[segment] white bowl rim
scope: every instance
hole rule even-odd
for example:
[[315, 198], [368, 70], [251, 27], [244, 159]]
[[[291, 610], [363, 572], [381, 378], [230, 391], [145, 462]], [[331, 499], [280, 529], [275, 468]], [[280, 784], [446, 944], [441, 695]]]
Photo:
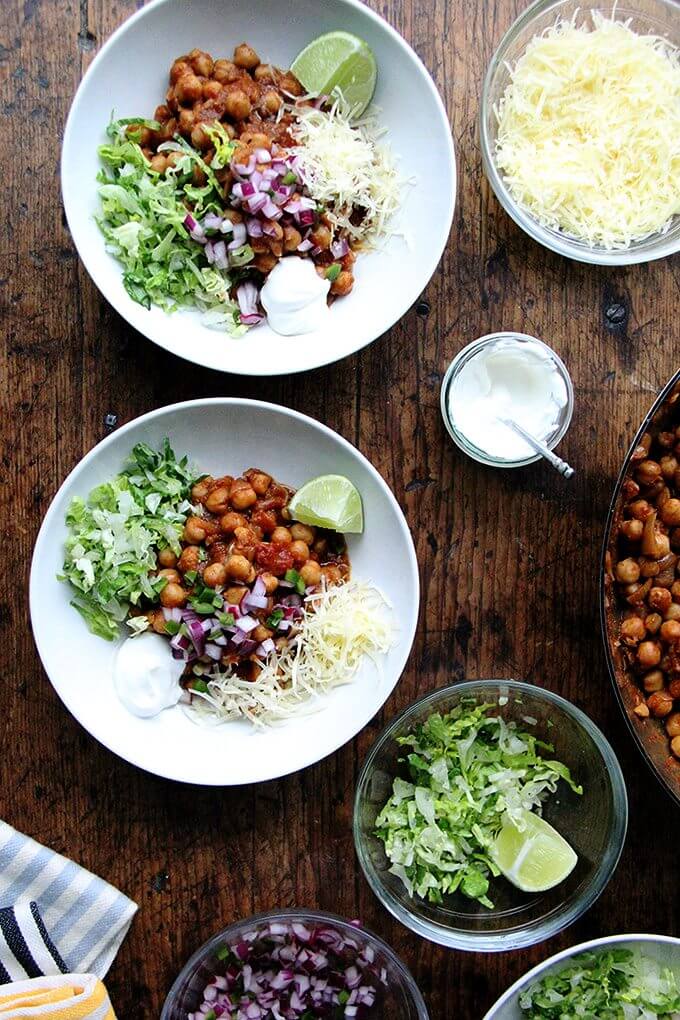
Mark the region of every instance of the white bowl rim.
[[481, 1020], [496, 1020], [499, 1010], [510, 1002], [519, 991], [553, 966], [571, 958], [579, 953], [625, 942], [635, 941], [668, 945], [680, 948], [680, 938], [666, 935], [638, 934], [620, 934], [595, 938], [560, 951], [538, 964], [514, 982], [492, 1006]]
[[[280, 778], [308, 767], [328, 757], [355, 738], [382, 707], [397, 686], [412, 650], [417, 628], [420, 605], [420, 584], [417, 558], [410, 528], [395, 496], [387, 482], [363, 453], [341, 435], [317, 420], [294, 409], [270, 402], [238, 397], [200, 398], [179, 402], [154, 409], [127, 422], [92, 447], [70, 471], [55, 493], [44, 517], [34, 545], [29, 578], [29, 617], [34, 641], [45, 673], [54, 690], [68, 711], [90, 736], [118, 757], [146, 772], [151, 770], [133, 753], [123, 753], [100, 735], [95, 737], [80, 720], [77, 701], [65, 696], [44, 666], [43, 643], [33, 624], [37, 604], [38, 568], [43, 549], [49, 542], [49, 532], [57, 515], [59, 498], [96, 458], [101, 450], [112, 444], [121, 436], [142, 424], [186, 409], [207, 406], [240, 406], [254, 411], [261, 409], [284, 414], [304, 423], [342, 445], [364, 465], [391, 504], [404, 536], [409, 561], [404, 564], [414, 595], [408, 620], [401, 620], [401, 632], [411, 638], [405, 641], [401, 657], [394, 671], [397, 678], [381, 703], [369, 718], [362, 722], [350, 737], [335, 738], [321, 756], [313, 757], [292, 769], [285, 767], [274, 778]], [[196, 783], [168, 770], [151, 773], [174, 781]], [[208, 776], [199, 785], [225, 787], [225, 782]], [[229, 784], [235, 786], [256, 780], [242, 780]]]
[[[649, 248], [607, 249], [600, 247], [588, 247], [581, 244], [574, 238], [546, 228], [535, 218], [516, 203], [498, 169], [485, 127], [492, 81], [500, 62], [498, 56], [512, 40], [519, 29], [529, 26], [536, 16], [553, 8], [558, 8], [567, 0], [534, 0], [512, 22], [495, 48], [483, 79], [478, 118], [479, 137], [483, 168], [500, 205], [522, 231], [537, 243], [561, 256], [584, 264], [610, 266], [635, 265], [658, 260], [674, 254], [680, 250], [680, 237], [671, 239], [670, 243], [663, 243], [664, 234], [657, 232], [644, 239], [643, 245], [657, 237], [659, 243]], [[670, 8], [679, 6], [678, 0], [656, 0]], [[618, 10], [618, 0], [607, 0], [607, 6]], [[594, 9], [602, 10], [602, 5], [594, 3], [592, 8], [582, 8], [583, 11]]]
[[[65, 199], [65, 173], [63, 155], [67, 148], [72, 145], [77, 109], [83, 88], [94, 77], [103, 58], [111, 47], [140, 21], [159, 7], [175, 0], [152, 0], [123, 21], [114, 31], [98, 51], [79, 83], [69, 109], [64, 129], [60, 154], [60, 186], [63, 205], [72, 240], [82, 264], [101, 295], [132, 329], [136, 329], [142, 336], [166, 350], [170, 350], [161, 336], [152, 337], [129, 322], [126, 311], [132, 299], [122, 294], [109, 296], [103, 276], [96, 263], [85, 259], [82, 249], [82, 243], [73, 231], [69, 216], [69, 206]], [[452, 226], [457, 194], [457, 166], [451, 126], [444, 102], [430, 72], [413, 48], [399, 32], [385, 19], [359, 0], [335, 0], [340, 4], [356, 9], [386, 32], [401, 50], [404, 57], [412, 61], [419, 70], [437, 110], [447, 151], [451, 184], [446, 212], [440, 221], [443, 227], [440, 237], [431, 248], [431, 256], [425, 264], [427, 268], [420, 291], [428, 285], [438, 267], [448, 243]], [[222, 370], [205, 360], [192, 357], [190, 351], [181, 355], [172, 351], [178, 358], [218, 371], [227, 371], [236, 375], [265, 377], [313, 370], [354, 355], [378, 339], [402, 319], [418, 298], [416, 294], [398, 302], [381, 332], [376, 335], [362, 335], [360, 321], [354, 333], [360, 338], [355, 347], [343, 354], [327, 354], [324, 344], [317, 344], [317, 357], [307, 365], [283, 371], [270, 369], [266, 359], [253, 359], [253, 370], [249, 371], [234, 368]], [[102, 253], [105, 241], [102, 236]], [[216, 333], [216, 343], [221, 335]]]

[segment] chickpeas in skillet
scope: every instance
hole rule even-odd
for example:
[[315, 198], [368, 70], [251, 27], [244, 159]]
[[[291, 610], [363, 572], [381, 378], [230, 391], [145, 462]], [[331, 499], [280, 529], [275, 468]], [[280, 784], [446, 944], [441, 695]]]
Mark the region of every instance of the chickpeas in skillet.
[[673, 755], [680, 759], [680, 432], [678, 400], [680, 393], [676, 391], [669, 399], [672, 420], [664, 423], [665, 427], [645, 432], [632, 456], [629, 473], [622, 485], [622, 504], [617, 524], [616, 544], [607, 564], [614, 582], [621, 613], [618, 629], [618, 640], [624, 661], [638, 679], [642, 696], [634, 710], [642, 719], [652, 717], [663, 721]]

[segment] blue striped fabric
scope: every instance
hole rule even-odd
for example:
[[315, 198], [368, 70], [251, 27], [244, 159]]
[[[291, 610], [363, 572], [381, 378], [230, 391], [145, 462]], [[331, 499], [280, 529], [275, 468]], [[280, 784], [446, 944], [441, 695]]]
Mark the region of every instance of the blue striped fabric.
[[[21, 967], [28, 972], [35, 966], [49, 965], [51, 955], [55, 964], [52, 974], [66, 966], [73, 973], [92, 973], [101, 978], [106, 974], [126, 934], [137, 908], [133, 902], [108, 883], [71, 861], [41, 845], [0, 820], [0, 985], [8, 973], [16, 980], [17, 969]], [[35, 960], [25, 951], [30, 940]]]

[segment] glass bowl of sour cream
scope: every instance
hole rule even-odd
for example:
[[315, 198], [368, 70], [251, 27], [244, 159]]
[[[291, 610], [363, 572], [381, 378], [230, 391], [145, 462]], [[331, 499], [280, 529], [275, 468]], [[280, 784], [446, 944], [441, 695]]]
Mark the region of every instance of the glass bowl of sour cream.
[[483, 336], [464, 347], [452, 361], [443, 379], [441, 391], [441, 410], [446, 428], [454, 442], [471, 458], [491, 466], [509, 468], [519, 467], [541, 460], [540, 455], [505, 421], [512, 420], [553, 449], [565, 435], [572, 418], [574, 402], [573, 385], [565, 365], [555, 352], [541, 340], [522, 333], [501, 332]]

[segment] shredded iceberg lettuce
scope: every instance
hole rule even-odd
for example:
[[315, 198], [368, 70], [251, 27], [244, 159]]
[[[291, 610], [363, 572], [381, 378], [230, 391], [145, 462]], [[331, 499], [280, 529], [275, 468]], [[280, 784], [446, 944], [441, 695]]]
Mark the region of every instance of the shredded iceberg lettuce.
[[395, 777], [391, 796], [376, 820], [376, 834], [384, 844], [391, 872], [400, 878], [411, 896], [415, 894], [437, 904], [456, 890], [488, 907], [494, 906], [488, 896], [489, 875], [497, 876], [499, 871], [488, 853], [506, 815], [522, 830], [525, 811], [540, 811], [543, 800], [556, 790], [561, 778], [577, 793], [583, 792], [572, 779], [569, 769], [563, 763], [543, 757], [541, 752], [551, 753], [554, 748], [499, 716], [488, 714], [493, 705], [462, 702], [446, 715], [433, 714], [411, 734], [398, 739], [400, 744], [410, 749], [405, 759], [410, 781]]
[[530, 1018], [550, 1020], [654, 1020], [659, 1017], [670, 1018], [680, 1013], [680, 986], [678, 976], [652, 959], [622, 947], [581, 953], [568, 964], [531, 985], [520, 997], [520, 1007]]
[[[98, 175], [101, 212], [97, 222], [106, 240], [106, 249], [122, 263], [124, 286], [131, 298], [148, 309], [153, 304], [170, 311], [187, 306], [196, 306], [207, 315], [206, 324], [238, 336], [248, 329], [240, 323], [238, 304], [228, 296], [234, 275], [209, 265], [203, 246], [192, 239], [184, 223], [189, 206], [195, 219], [199, 220], [207, 213], [222, 214], [223, 196], [214, 171], [229, 163], [233, 145], [219, 123], [212, 128], [217, 155], [211, 168], [197, 152], [181, 138], [162, 144], [163, 153], [176, 152], [176, 164], [161, 174], [154, 172], [134, 136], [126, 133], [126, 126], [138, 123], [153, 130], [155, 122], [134, 120], [112, 121], [107, 130], [111, 142], [98, 149], [104, 167]], [[194, 167], [201, 170], [207, 182], [201, 186], [193, 184]], [[239, 267], [253, 258], [252, 250], [248, 247], [239, 260]]]
[[179, 539], [191, 506], [189, 500], [190, 488], [197, 475], [188, 467], [186, 456], [178, 462], [166, 438], [159, 453], [141, 442], [133, 448], [130, 460], [121, 474], [92, 490], [86, 500], [78, 497], [73, 500], [65, 517], [69, 531], [61, 580], [69, 582], [78, 592], [71, 604], [80, 612], [92, 632], [111, 641], [119, 636], [119, 624], [125, 620], [131, 605], [138, 606], [142, 599], [155, 604], [166, 580], [155, 576], [157, 549], [169, 546], [178, 556], [181, 551]]

